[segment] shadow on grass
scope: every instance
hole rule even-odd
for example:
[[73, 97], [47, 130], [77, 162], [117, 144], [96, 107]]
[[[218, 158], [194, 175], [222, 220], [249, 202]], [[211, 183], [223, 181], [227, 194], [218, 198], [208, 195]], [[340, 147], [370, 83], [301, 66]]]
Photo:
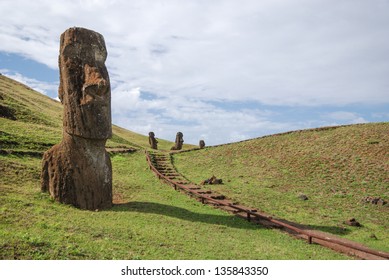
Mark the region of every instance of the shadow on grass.
[[301, 224], [285, 220], [281, 219], [278, 219], [281, 221], [288, 224], [296, 227], [299, 228], [307, 230], [314, 230], [332, 234], [340, 236], [346, 235], [350, 233], [352, 231], [344, 227], [332, 226], [313, 225], [309, 225]]
[[237, 228], [251, 230], [263, 229], [264, 227], [252, 224], [244, 220], [234, 216], [230, 215], [219, 215], [205, 214], [193, 212], [186, 209], [174, 206], [151, 202], [138, 202], [134, 201], [136, 202], [131, 202], [119, 204], [114, 204], [113, 208], [110, 209], [110, 211], [121, 212], [125, 211], [132, 212], [137, 212], [141, 213], [162, 215], [180, 219], [192, 222], [204, 223], [211, 224], [220, 225], [233, 228]]
[[[122, 212], [134, 212], [152, 214], [162, 215], [198, 223], [203, 223], [219, 225], [234, 228], [246, 229], [251, 230], [264, 229], [265, 227], [260, 225], [249, 223], [245, 220], [231, 215], [226, 216], [222, 215], [203, 214], [190, 211], [184, 208], [152, 202], [141, 202], [133, 201], [135, 202], [130, 202], [118, 204], [114, 204], [113, 208], [109, 211]], [[300, 224], [280, 219], [282, 221], [299, 228], [310, 230], [316, 230], [340, 236], [350, 234], [350, 229], [334, 226], [328, 226], [306, 225]]]
[[351, 230], [346, 228], [334, 226], [323, 226], [309, 225], [308, 227], [313, 230], [316, 230], [329, 233], [336, 235], [340, 235], [340, 236], [349, 234], [351, 231]]

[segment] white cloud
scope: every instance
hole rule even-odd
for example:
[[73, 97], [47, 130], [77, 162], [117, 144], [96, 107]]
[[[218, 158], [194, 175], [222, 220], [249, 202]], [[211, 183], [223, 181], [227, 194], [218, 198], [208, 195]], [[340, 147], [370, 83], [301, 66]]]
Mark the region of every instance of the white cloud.
[[129, 90], [121, 88], [121, 86], [117, 86], [119, 87], [116, 87], [115, 91], [112, 95], [111, 99], [112, 99], [111, 103], [113, 112], [114, 113], [122, 115], [127, 113], [128, 112], [133, 111], [139, 107], [139, 103], [141, 102], [140, 97], [140, 88], [133, 88]]
[[26, 85], [35, 90], [48, 96], [48, 92], [58, 91], [58, 84], [56, 83], [49, 83], [44, 81], [40, 81], [32, 78], [26, 77], [21, 74], [17, 72], [11, 71], [7, 69], [0, 69], [0, 73], [1, 73], [8, 77]]
[[17, 1], [13, 0], [0, 3], [2, 22], [0, 28], [1, 50], [20, 53], [54, 68], [57, 64], [58, 42], [59, 35], [68, 27], [78, 25], [93, 29], [105, 35], [110, 55], [107, 62], [115, 82], [125, 82], [130, 88], [139, 87], [162, 94], [190, 96], [200, 98], [235, 100], [256, 100], [267, 104], [294, 105], [347, 104], [351, 102], [367, 102], [371, 103], [388, 102], [389, 83], [386, 78], [389, 68], [389, 39], [386, 35], [389, 28], [389, 3], [382, 1], [260, 1], [95, 1]]
[[201, 101], [177, 96], [173, 99], [155, 96], [148, 99], [143, 99], [141, 90], [138, 87], [133, 89], [116, 93], [112, 95], [113, 112], [113, 122], [119, 125], [142, 134], [147, 135], [149, 131], [154, 131], [158, 138], [169, 139], [173, 141], [177, 132], [180, 131], [184, 133], [184, 140], [188, 143], [192, 143], [197, 144], [200, 139], [205, 140], [207, 144], [217, 144], [242, 140], [255, 136], [263, 135], [263, 131], [284, 131], [295, 127], [287, 122], [275, 122], [268, 119], [273, 114], [267, 110], [250, 109], [232, 110], [224, 109], [205, 101]]
[[327, 114], [327, 118], [334, 120], [340, 121], [344, 123], [345, 122], [352, 124], [361, 123], [367, 123], [368, 121], [366, 120], [358, 114], [354, 112], [339, 111], [335, 111], [337, 112], [334, 112]]
[[376, 113], [372, 113], [372, 117], [375, 119], [384, 119], [389, 120], [389, 112], [374, 112]]
[[[92, 29], [104, 35], [108, 50], [107, 64], [112, 85], [112, 101], [114, 120], [131, 129], [144, 133], [151, 129], [158, 129], [165, 135], [175, 135], [176, 131], [191, 127], [191, 139], [206, 136], [221, 142], [252, 136], [258, 132], [292, 128], [295, 124], [274, 121], [261, 110], [227, 110], [211, 102], [220, 101], [233, 102], [242, 101], [275, 106], [344, 106], [352, 104], [389, 104], [389, 52], [389, 1], [327, 0], [310, 1], [306, 0], [284, 1], [279, 0], [247, 1], [218, 0], [212, 1], [127, 1], [123, 0], [97, 1], [2, 0], [0, 4], [0, 51], [20, 54], [56, 69], [57, 65], [60, 34], [69, 27], [80, 26]], [[346, 117], [331, 115], [330, 120], [350, 122], [365, 122], [364, 118], [358, 115]], [[153, 93], [153, 99], [142, 98], [142, 92]]]

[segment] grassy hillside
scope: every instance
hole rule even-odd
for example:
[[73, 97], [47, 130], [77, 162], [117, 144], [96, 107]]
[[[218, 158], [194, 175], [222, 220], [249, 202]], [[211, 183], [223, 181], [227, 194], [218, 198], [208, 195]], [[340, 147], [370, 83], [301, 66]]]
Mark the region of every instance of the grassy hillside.
[[39, 192], [39, 175], [40, 159], [32, 157], [0, 156], [3, 183], [0, 193], [0, 259], [222, 259], [341, 259], [346, 257], [329, 250], [294, 239], [277, 231], [254, 226], [245, 221], [199, 203], [160, 183], [145, 166], [144, 154], [140, 152], [126, 155], [117, 155], [112, 158], [113, 168], [115, 206], [110, 210], [98, 212], [80, 210], [51, 201], [48, 196]]
[[[161, 184], [148, 168], [142, 148], [149, 146], [147, 137], [113, 126], [114, 137], [106, 144], [110, 147], [133, 147], [139, 149], [133, 153], [112, 155], [114, 207], [110, 210], [97, 212], [80, 210], [73, 207], [53, 202], [48, 195], [40, 192], [41, 153], [61, 139], [61, 119], [62, 109], [59, 103], [1, 75], [0, 77], [0, 101], [2, 117], [0, 119], [0, 250], [0, 259], [343, 259], [347, 257], [327, 249], [297, 240], [275, 230], [255, 226], [219, 210], [200, 204], [165, 185]], [[166, 141], [160, 141], [158, 146], [168, 149], [173, 143]]]
[[[340, 235], [365, 244], [373, 248], [389, 251], [389, 204], [383, 206], [362, 202], [367, 197], [379, 197], [389, 202], [389, 123], [376, 123], [300, 131], [260, 138], [234, 144], [175, 154], [173, 158], [176, 168], [189, 179], [197, 183], [214, 175], [223, 179], [224, 185], [214, 185], [210, 188], [248, 206], [255, 207], [281, 218], [312, 226], [314, 228]], [[355, 217], [363, 227], [350, 227], [342, 222]], [[298, 197], [303, 193], [309, 200], [302, 200]]]
[[[0, 141], [2, 150], [21, 151], [31, 151], [42, 152], [62, 140], [62, 119], [63, 107], [61, 103], [45, 96], [18, 82], [4, 76], [0, 76], [0, 122], [1, 128]], [[139, 148], [148, 147], [148, 136], [138, 134], [113, 125], [113, 137], [107, 141], [107, 148]], [[171, 142], [159, 138], [159, 148], [168, 150], [174, 143]], [[188, 145], [184, 147], [194, 147]]]

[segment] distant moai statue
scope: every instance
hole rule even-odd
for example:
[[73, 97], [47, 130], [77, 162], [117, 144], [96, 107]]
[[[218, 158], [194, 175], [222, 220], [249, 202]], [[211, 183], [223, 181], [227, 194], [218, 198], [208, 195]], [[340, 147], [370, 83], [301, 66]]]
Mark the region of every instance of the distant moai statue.
[[112, 207], [112, 169], [109, 155], [105, 149], [105, 142], [112, 136], [111, 115], [111, 96], [109, 76], [105, 63], [107, 53], [103, 35], [87, 29], [74, 27], [67, 30], [60, 36], [60, 49], [59, 58], [60, 80], [58, 95], [64, 107], [63, 122], [63, 137], [62, 142], [54, 146], [44, 154], [42, 163], [41, 184], [42, 191], [49, 192], [51, 197], [62, 203], [69, 204], [82, 209], [94, 210]]
[[158, 149], [157, 147], [158, 141], [156, 140], [154, 132], [149, 132], [149, 143], [151, 148], [154, 149]]
[[199, 143], [200, 150], [201, 148], [202, 150], [205, 146], [205, 144], [204, 140], [200, 140]]
[[181, 150], [184, 142], [183, 137], [183, 133], [181, 132], [177, 132], [175, 141], [175, 145], [170, 149], [173, 150]]

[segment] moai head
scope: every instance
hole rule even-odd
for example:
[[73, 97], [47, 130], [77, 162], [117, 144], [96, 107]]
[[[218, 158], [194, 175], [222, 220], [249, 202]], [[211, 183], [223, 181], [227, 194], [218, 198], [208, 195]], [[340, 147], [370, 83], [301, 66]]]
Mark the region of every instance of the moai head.
[[59, 64], [60, 72], [59, 98], [64, 106], [64, 120], [63, 118], [64, 131], [70, 134], [85, 138], [96, 139], [105, 139], [110, 138], [112, 134], [111, 117], [111, 97], [109, 76], [105, 64], [107, 53], [104, 39], [101, 34], [84, 28], [70, 28], [61, 35], [60, 44]]
[[178, 150], [182, 149], [183, 144], [184, 142], [183, 138], [183, 134], [182, 132], [178, 132], [176, 135], [176, 139], [175, 141], [176, 147]]
[[157, 145], [158, 141], [155, 139], [155, 135], [154, 132], [149, 132], [149, 143], [151, 147], [151, 148], [156, 149], [157, 149]]
[[205, 143], [204, 140], [200, 140], [199, 143], [200, 150], [201, 149], [205, 147]]

